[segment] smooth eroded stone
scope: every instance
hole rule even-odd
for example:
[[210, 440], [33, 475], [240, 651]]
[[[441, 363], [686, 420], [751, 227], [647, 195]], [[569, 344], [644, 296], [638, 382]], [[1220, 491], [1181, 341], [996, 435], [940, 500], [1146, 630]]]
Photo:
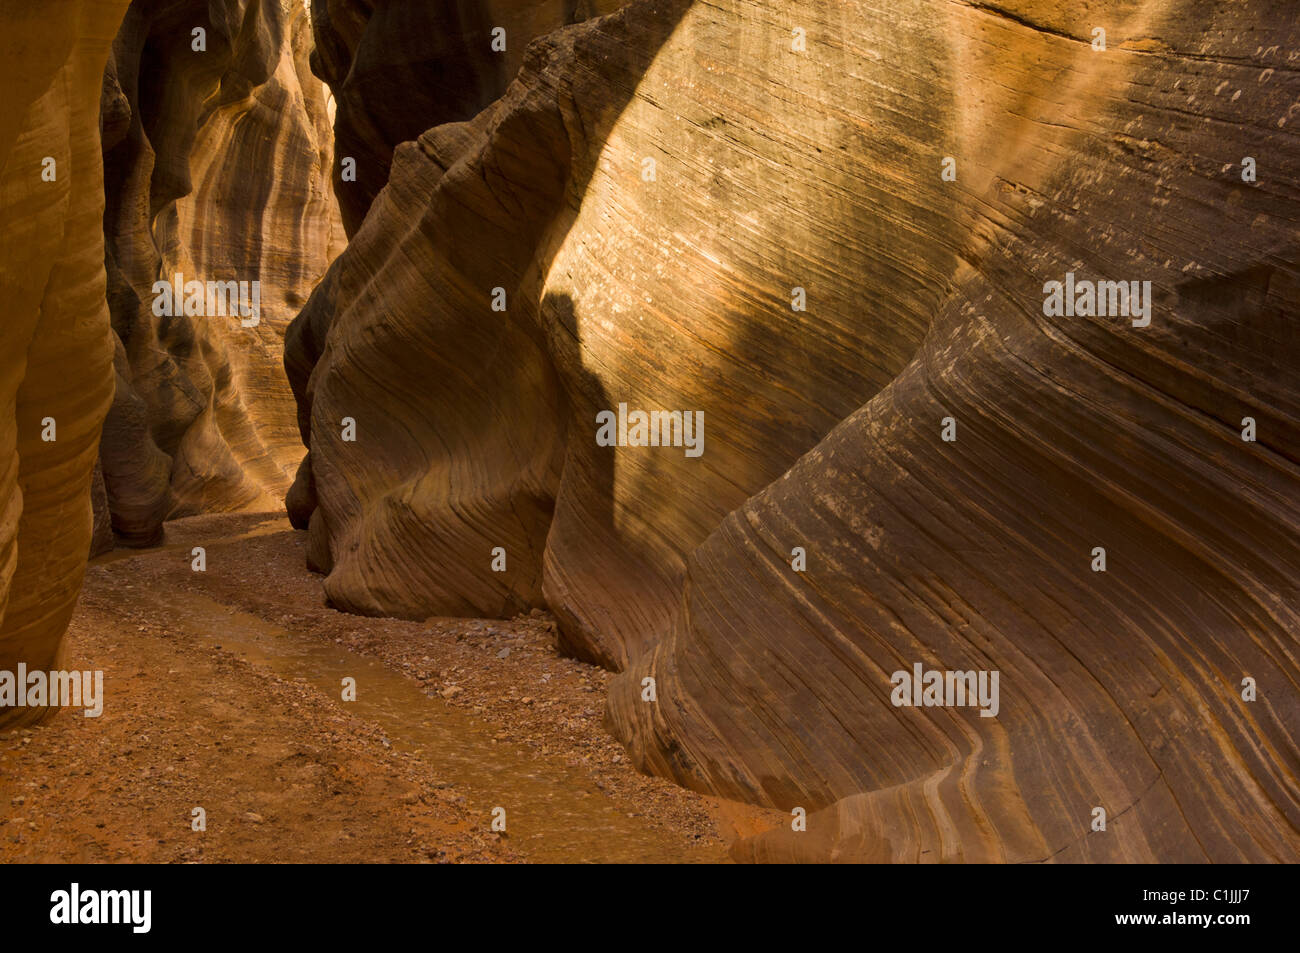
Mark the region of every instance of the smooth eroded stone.
[[[101, 76], [126, 3], [51, 0], [38, 5], [5, 4], [0, 19], [0, 219], [0, 298], [5, 307], [0, 340], [0, 672], [58, 667], [62, 640], [78, 594], [93, 533], [91, 490], [101, 426], [113, 396], [112, 349], [105, 295], [103, 218], [104, 204], [99, 127]], [[45, 707], [0, 708], [0, 725], [7, 727], [40, 719], [52, 710]]]
[[[474, 117], [433, 127], [395, 150], [386, 186], [288, 332], [285, 360], [309, 454], [290, 501], [334, 606], [371, 615], [507, 614], [544, 603], [558, 616], [566, 650], [618, 670], [608, 717], [638, 766], [700, 790], [809, 814], [807, 831], [776, 831], [738, 846], [743, 859], [1259, 861], [1300, 857], [1296, 633], [1300, 628], [1300, 312], [1296, 28], [1283, 2], [1102, 3], [1082, 16], [1043, 0], [999, 4], [636, 0], [617, 12], [538, 39], [508, 90]], [[924, 669], [999, 676], [993, 705], [895, 705], [893, 673]], [[637, 411], [702, 413], [703, 447], [603, 445], [598, 422]], [[361, 94], [352, 121], [396, 107]]]
[[372, 3], [368, 0], [312, 0], [312, 24], [316, 44], [310, 59], [315, 73], [329, 85], [336, 103], [334, 184], [348, 235], [353, 235], [388, 178], [395, 148], [439, 124], [469, 120], [501, 96], [519, 70], [528, 42], [561, 26], [616, 9], [626, 0], [477, 0], [472, 3], [445, 1]]
[[[973, 148], [956, 127], [944, 150], [960, 159], [953, 203], [977, 201], [980, 217], [919, 353], [893, 381], [768, 487], [741, 506], [691, 555], [684, 594], [667, 637], [614, 684], [609, 719], [640, 767], [699, 789], [809, 813], [807, 831], [779, 830], [740, 846], [739, 856], [758, 860], [1294, 862], [1300, 849], [1296, 632], [1300, 630], [1300, 244], [1300, 154], [1293, 123], [1300, 79], [1286, 63], [1300, 32], [1278, 3], [1223, 8], [1185, 2], [1137, 19], [1111, 19], [1107, 54], [1092, 50], [1082, 29], [1065, 21], [1064, 36], [968, 7], [946, 6], [938, 25], [966, 63], [963, 97], [999, 148]], [[1000, 705], [994, 718], [973, 707], [896, 705], [892, 674], [927, 669], [999, 673]], [[1057, 314], [1047, 285], [1078, 279], [1150, 282], [1149, 316]], [[792, 547], [807, 549], [806, 572], [792, 571]], [[1243, 182], [1243, 156], [1268, 172]], [[1106, 832], [1091, 829], [1096, 807], [1112, 820]], [[642, 701], [644, 679], [654, 678], [657, 703]], [[943, 418], [956, 421], [956, 441], [943, 440]], [[1243, 700], [1244, 677], [1257, 683], [1257, 700]], [[1245, 417], [1255, 420], [1257, 439], [1243, 440]]]
[[[310, 72], [311, 25], [303, 5], [226, 0], [212, 4], [135, 0], [124, 19], [105, 78], [102, 104], [107, 191], [108, 294], [119, 350], [117, 393], [104, 430], [103, 468], [116, 538], [127, 545], [149, 545], [161, 539], [163, 520], [204, 512], [278, 506], [302, 457], [293, 398], [284, 386], [282, 349], [285, 329], [344, 241], [328, 178], [332, 157], [327, 91]], [[186, 281], [233, 283], [240, 293], [197, 315], [160, 308], [156, 281], [172, 282], [178, 273]], [[232, 307], [257, 302], [257, 322], [248, 324]], [[202, 49], [195, 49], [197, 29], [204, 30]]]
[[[955, 264], [960, 228], [938, 175], [907, 185], [876, 170], [932, 153], [933, 124], [902, 114], [900, 95], [873, 86], [855, 102], [792, 52], [785, 31], [771, 34], [769, 55], [758, 56], [754, 30], [686, 3], [640, 3], [537, 41], [510, 92], [471, 122], [438, 126], [397, 152], [389, 185], [289, 332], [286, 357], [311, 455], [329, 598], [341, 608], [422, 618], [431, 614], [508, 612], [545, 601], [559, 617], [568, 650], [616, 668], [648, 647], [667, 626], [678, 600], [686, 557], [730, 511], [777, 476], [901, 369], [917, 347]], [[703, 416], [703, 443], [695, 448], [598, 446], [597, 415], [620, 406]], [[881, 16], [878, 29], [928, 64], [942, 46], [895, 17]], [[854, 29], [855, 12], [808, 8], [809, 28], [828, 34]], [[859, 53], [836, 45], [833, 70], [847, 76]], [[344, 416], [359, 422], [356, 444], [340, 439]], [[493, 573], [491, 551], [500, 545], [507, 553], [506, 573]], [[937, 92], [924, 91], [935, 116], [949, 109]], [[499, 287], [507, 310], [491, 309]], [[817, 105], [834, 115], [812, 122]]]

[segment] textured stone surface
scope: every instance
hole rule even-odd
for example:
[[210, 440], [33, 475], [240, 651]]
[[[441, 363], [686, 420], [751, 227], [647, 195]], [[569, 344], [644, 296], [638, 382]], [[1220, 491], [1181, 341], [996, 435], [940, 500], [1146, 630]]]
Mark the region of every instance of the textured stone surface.
[[[979, 212], [951, 290], [910, 366], [786, 474], [725, 520], [694, 554], [674, 628], [614, 689], [609, 713], [639, 764], [684, 783], [790, 809], [831, 807], [809, 819], [807, 832], [777, 832], [748, 844], [749, 859], [1294, 861], [1300, 851], [1296, 627], [1300, 624], [1300, 155], [1294, 129], [1296, 27], [1267, 2], [1227, 9], [1194, 2], [1109, 21], [1109, 52], [1084, 43], [1090, 31], [1059, 20], [1064, 37], [982, 11], [953, 7], [946, 35], [990, 81], [964, 94], [980, 102], [1000, 149], [950, 141]], [[1001, 708], [995, 719], [969, 708], [896, 708], [890, 701], [892, 671], [925, 668], [1000, 671]], [[1150, 327], [1134, 327], [1126, 317], [1044, 317], [1044, 281], [1080, 278], [1150, 280], [1155, 286]], [[989, 110], [1010, 77], [1021, 91], [1014, 110]], [[1052, 65], [1051, 83], [1016, 72], [1025, 63]], [[1257, 185], [1242, 183], [1242, 157], [1266, 168]], [[659, 703], [640, 701], [641, 679], [653, 675]], [[808, 548], [808, 571], [794, 574], [792, 546]], [[1242, 441], [1243, 417], [1258, 422], [1258, 443]], [[942, 418], [957, 420], [958, 440], [941, 441]], [[1092, 810], [1103, 806], [1108, 833], [1092, 832]], [[1092, 572], [1093, 547], [1105, 547], [1107, 571]], [[1257, 682], [1259, 699], [1242, 701], [1242, 678]]]
[[342, 161], [334, 163], [334, 183], [348, 235], [354, 234], [378, 192], [388, 180], [394, 147], [415, 138], [434, 125], [469, 120], [502, 95], [518, 71], [527, 42], [560, 26], [616, 9], [625, 0], [434, 0], [430, 2], [371, 2], [367, 0], [312, 0], [312, 23], [316, 46], [311, 58], [315, 73], [327, 82], [336, 99], [336, 153], [355, 160], [355, 180], [344, 181]]
[[[324, 499], [311, 534], [318, 564], [332, 569], [326, 592], [341, 607], [414, 616], [471, 611], [496, 613], [545, 600], [561, 617], [570, 649], [615, 666], [645, 648], [671, 618], [686, 556], [733, 509], [771, 480], [898, 371], [917, 344], [954, 262], [939, 182], [908, 191], [869, 179], [870, 164], [903, 148], [922, 151], [914, 121], [901, 116], [869, 140], [867, 106], [845, 114], [823, 153], [806, 111], [819, 81], [788, 64], [800, 95], [768, 93], [747, 113], [753, 132], [729, 115], [738, 96], [764, 89], [761, 72], [718, 71], [694, 51], [719, 45], [738, 59], [747, 44], [727, 37], [728, 23], [694, 13], [679, 25], [687, 4], [646, 4], [545, 39], [506, 98], [468, 124], [440, 126], [399, 152], [388, 191], [289, 333], [289, 376], [310, 406], [314, 488]], [[705, 412], [705, 453], [692, 459], [682, 449], [614, 450], [593, 443], [595, 414], [618, 405]], [[340, 421], [349, 414], [359, 422], [356, 446], [339, 441]], [[791, 310], [794, 286], [808, 287], [816, 310]], [[506, 573], [492, 573], [490, 551], [500, 545], [509, 554]], [[881, 208], [892, 209], [901, 225], [868, 227]], [[508, 312], [490, 310], [494, 287], [507, 289]], [[306, 492], [294, 515], [304, 524], [314, 502]], [[643, 180], [646, 158], [657, 161], [655, 182]], [[826, 206], [817, 216], [800, 211], [803, 200]], [[784, 34], [772, 40], [779, 65]]]
[[[140, 545], [159, 539], [162, 519], [215, 510], [274, 507], [284, 494], [302, 452], [296, 436], [294, 403], [283, 385], [282, 344], [284, 329], [343, 242], [328, 177], [331, 147], [325, 88], [310, 72], [311, 27], [302, 4], [232, 1], [210, 4], [134, 0], [116, 40], [104, 87], [109, 298], [118, 340], [118, 391], [104, 432], [103, 466], [114, 527], [121, 541]], [[260, 281], [261, 313], [257, 327], [243, 327], [235, 317], [154, 315], [153, 283], [179, 273], [191, 280]], [[205, 29], [206, 50], [193, 50], [192, 30]]]
[[89, 554], [91, 558], [112, 550], [115, 544], [112, 528], [110, 510], [101, 465], [97, 459], [92, 475], [91, 490], [91, 500], [93, 519], [93, 528]]
[[[627, 671], [610, 700], [610, 721], [640, 766], [701, 789], [811, 814], [808, 831], [770, 834], [741, 847], [747, 859], [1006, 860], [1295, 860], [1300, 844], [1296, 638], [1300, 573], [1300, 382], [1296, 30], [1283, 3], [1102, 3], [1082, 18], [1060, 3], [639, 2], [537, 42], [507, 93], [470, 121], [437, 126], [395, 152], [388, 184], [289, 332], [285, 358], [310, 454], [288, 499], [333, 604], [353, 611], [408, 616], [503, 612], [549, 604], [572, 652]], [[895, 708], [889, 676], [920, 661], [927, 669], [998, 670], [1002, 703], [995, 719], [968, 708]], [[704, 412], [704, 449], [596, 446], [595, 414], [618, 406]], [[1084, 279], [1152, 282], [1151, 325], [1119, 317], [1046, 317], [1044, 282]], [[1089, 832], [1096, 806], [1112, 818], [1108, 833]], [[1259, 182], [1242, 182], [1245, 156], [1259, 162]], [[956, 159], [956, 182], [939, 177], [944, 156]], [[492, 548], [506, 549], [506, 572], [492, 571]], [[1256, 420], [1258, 441], [1241, 440], [1244, 417]], [[793, 288], [807, 291], [807, 311], [791, 310]], [[1244, 677], [1257, 681], [1258, 700], [1241, 700]], [[1096, 26], [1108, 30], [1105, 52], [1089, 45]], [[1107, 572], [1091, 571], [1097, 546], [1107, 550]], [[791, 50], [793, 28], [806, 30], [807, 51]], [[507, 291], [507, 311], [490, 308], [495, 287]], [[792, 570], [793, 548], [807, 551], [807, 571]], [[642, 701], [644, 678], [655, 678], [657, 701]]]
[[[0, 76], [5, 94], [0, 103], [0, 298], [6, 306], [0, 326], [0, 615], [0, 670], [13, 672], [20, 662], [34, 669], [53, 667], [76, 599], [92, 537], [91, 485], [101, 424], [108, 409], [113, 387], [108, 311], [104, 299], [103, 193], [98, 120], [102, 72], [125, 3], [54, 0], [38, 5], [0, 3]], [[34, 719], [48, 709], [5, 708], [0, 719], [6, 726]], [[52, 159], [53, 181], [42, 177]]]

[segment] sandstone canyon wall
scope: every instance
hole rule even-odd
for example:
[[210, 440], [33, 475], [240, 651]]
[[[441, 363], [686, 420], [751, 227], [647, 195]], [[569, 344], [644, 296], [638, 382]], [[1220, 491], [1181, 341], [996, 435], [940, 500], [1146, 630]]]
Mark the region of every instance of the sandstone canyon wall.
[[[113, 394], [112, 355], [105, 297], [103, 216], [104, 200], [99, 133], [100, 84], [111, 43], [127, 3], [53, 0], [40, 4], [0, 3], [0, 72], [5, 93], [0, 112], [0, 296], [7, 310], [0, 328], [0, 508], [0, 670], [14, 672], [19, 663], [46, 669], [58, 662], [60, 641], [75, 604], [92, 536], [91, 484], [101, 426]], [[5, 726], [28, 720], [43, 709], [7, 708], [0, 715]]]
[[[326, 89], [310, 72], [311, 26], [305, 7], [295, 3], [230, 2], [223, 4], [138, 0], [122, 4], [57, 2], [36, 11], [4, 6], [6, 91], [0, 140], [5, 218], [0, 278], [13, 311], [3, 333], [7, 470], [0, 485], [0, 671], [54, 667], [88, 553], [104, 551], [117, 540], [138, 546], [158, 541], [167, 517], [213, 510], [277, 506], [302, 455], [293, 398], [283, 384], [283, 331], [344, 241], [329, 179], [332, 151]], [[261, 320], [247, 328], [236, 318], [154, 312], [154, 282], [178, 273], [189, 279], [258, 282]], [[5, 720], [23, 720], [42, 708], [17, 708]]]
[[[571, 652], [621, 670], [608, 716], [639, 766], [698, 789], [810, 813], [807, 830], [768, 834], [740, 848], [749, 859], [1000, 860], [1294, 860], [1299, 854], [1300, 435], [1298, 29], [1283, 2], [1108, 2], [1081, 14], [1042, 0], [998, 3], [634, 0], [613, 14], [549, 34], [529, 46], [513, 84], [475, 116], [448, 116], [393, 152], [384, 188], [342, 199], [353, 238], [289, 329], [285, 359], [309, 453], [288, 502], [335, 606], [375, 615], [496, 614], [549, 605]], [[1000, 673], [997, 717], [968, 708], [893, 705], [890, 674], [913, 667]], [[599, 445], [597, 413], [618, 409], [702, 412], [703, 448]], [[1065, 313], [1045, 305], [1049, 281], [1149, 281], [1149, 315]], [[353, 84], [338, 137], [371, 143], [376, 169], [403, 123], [375, 78]], [[342, 63], [372, 28], [332, 2], [321, 62]], [[474, 76], [492, 75], [494, 60], [480, 50]], [[1099, 806], [1112, 819], [1106, 832], [1089, 828]]]
[[[311, 20], [316, 43], [310, 60], [316, 73], [328, 83], [337, 103], [335, 185], [347, 234], [354, 234], [378, 192], [388, 180], [394, 148], [438, 124], [469, 119], [500, 97], [519, 70], [528, 41], [558, 27], [616, 9], [625, 0], [438, 0], [429, 3], [404, 0], [313, 0]], [[344, 158], [355, 163], [345, 176]]]
[[[332, 152], [326, 88], [310, 72], [311, 26], [303, 4], [238, 0], [209, 4], [135, 0], [126, 15], [104, 79], [103, 104], [108, 284], [115, 339], [116, 396], [104, 431], [102, 465], [112, 525], [120, 541], [139, 546], [160, 540], [163, 519], [209, 511], [277, 506], [303, 453], [296, 437], [296, 409], [283, 384], [282, 345], [285, 328], [344, 241], [329, 181]], [[179, 274], [188, 280], [258, 283], [261, 310], [255, 325], [230, 315], [156, 314], [154, 283]]]

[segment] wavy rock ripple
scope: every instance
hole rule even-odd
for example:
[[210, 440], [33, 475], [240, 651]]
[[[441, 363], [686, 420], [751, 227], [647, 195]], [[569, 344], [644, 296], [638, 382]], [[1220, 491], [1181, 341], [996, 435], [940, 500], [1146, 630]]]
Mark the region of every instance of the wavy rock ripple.
[[[1300, 856], [1296, 631], [1300, 574], [1300, 381], [1296, 29], [1283, 3], [1105, 3], [1081, 19], [1039, 0], [1003, 4], [637, 0], [616, 13], [538, 39], [507, 92], [471, 119], [433, 127], [395, 151], [386, 185], [290, 331], [285, 356], [309, 453], [289, 500], [332, 603], [353, 611], [417, 617], [551, 607], [571, 652], [627, 671], [614, 688], [608, 716], [639, 766], [693, 787], [810, 814], [807, 831], [765, 834], [740, 848], [749, 859], [1006, 860], [1280, 860]], [[705, 451], [596, 445], [595, 414], [619, 406], [704, 412]], [[1000, 673], [1000, 711], [891, 705], [891, 673], [913, 666]], [[1044, 313], [1045, 282], [1150, 281], [1151, 321]], [[1098, 806], [1112, 818], [1108, 833], [1089, 829]], [[1242, 180], [1245, 157], [1259, 163], [1258, 181]]]

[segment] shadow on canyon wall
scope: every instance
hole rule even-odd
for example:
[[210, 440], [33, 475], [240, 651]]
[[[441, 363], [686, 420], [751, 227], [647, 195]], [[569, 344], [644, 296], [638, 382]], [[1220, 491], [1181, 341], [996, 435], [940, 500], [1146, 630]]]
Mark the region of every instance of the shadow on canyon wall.
[[[1300, 627], [1300, 303], [1296, 29], [1285, 2], [1108, 2], [1088, 11], [1108, 28], [1102, 49], [1089, 22], [1042, 0], [1002, 4], [641, 0], [553, 32], [601, 7], [554, 2], [510, 24], [508, 56], [479, 55], [495, 6], [315, 3], [316, 68], [339, 95], [338, 137], [359, 160], [357, 182], [344, 180], [328, 146], [324, 92], [305, 75], [308, 22], [275, 4], [209, 3], [211, 59], [190, 58], [179, 6], [135, 0], [108, 56], [121, 8], [59, 0], [39, 27], [73, 39], [32, 52], [37, 21], [17, 19], [8, 34], [16, 98], [0, 112], [1, 209], [0, 288], [16, 316], [3, 330], [0, 499], [0, 663], [54, 664], [91, 542], [91, 492], [125, 542], [155, 541], [163, 516], [285, 500], [332, 606], [366, 616], [501, 615], [549, 606], [569, 652], [617, 671], [606, 715], [637, 767], [698, 790], [809, 814], [807, 831], [772, 831], [737, 848], [747, 860], [1271, 862], [1300, 855], [1300, 675], [1294, 634]], [[152, 315], [150, 286], [173, 271], [226, 276], [231, 268], [266, 279], [274, 305], [256, 335]], [[705, 412], [706, 454], [594, 444], [595, 413], [619, 406]], [[1000, 675], [998, 710], [896, 702], [892, 678], [913, 668]], [[1046, 308], [1047, 281], [1149, 281], [1150, 320]], [[351, 240], [316, 283], [335, 247], [328, 166]], [[68, 175], [38, 195], [36, 171], [51, 148]], [[238, 237], [265, 230], [302, 248], [244, 247]], [[262, 166], [274, 174], [234, 189], [232, 180]], [[74, 394], [66, 384], [69, 359], [85, 374]], [[40, 439], [47, 418], [58, 418], [58, 442]]]
[[[395, 156], [387, 187], [303, 314], [317, 350], [289, 349], [311, 448], [312, 536], [330, 600], [347, 610], [410, 617], [545, 603], [558, 615], [569, 651], [619, 670], [608, 715], [638, 766], [698, 789], [813, 814], [817, 837], [770, 838], [743, 848], [755, 857], [927, 860], [1246, 860], [1296, 855], [1294, 657], [1297, 551], [1295, 461], [1241, 435], [1244, 417], [1268, 422], [1274, 444], [1293, 439], [1297, 384], [1278, 317], [1296, 313], [1290, 230], [1297, 218], [1292, 73], [1276, 57], [1293, 42], [1268, 1], [1230, 11], [1204, 4], [1109, 3], [1107, 47], [1060, 9], [1026, 0], [1005, 11], [959, 4], [763, 4], [672, 6], [671, 33], [644, 31], [666, 8], [644, 1], [536, 43], [511, 91], [470, 122], [431, 129]], [[700, 463], [620, 447], [611, 463], [593, 444], [594, 399], [641, 408], [705, 408], [710, 447]], [[919, 662], [940, 670], [1001, 672], [1005, 695], [996, 719], [973, 710], [892, 705], [890, 673]], [[1126, 315], [1048, 313], [1044, 283], [1067, 276], [1150, 281], [1152, 324], [1133, 326]], [[365, 414], [377, 431], [365, 454], [336, 437], [340, 416]], [[1106, 806], [1122, 837], [1087, 837], [1095, 807]], [[816, 49], [807, 62], [788, 52], [791, 28], [804, 26]], [[1242, 156], [1268, 156], [1269, 179], [1242, 180]], [[815, 302], [807, 319], [784, 309], [796, 284]], [[1243, 673], [1272, 687], [1255, 702], [1239, 695]], [[486, 552], [500, 544], [513, 568], [495, 579]], [[509, 290], [508, 319], [488, 308], [493, 286]], [[647, 189], [639, 175], [651, 157], [667, 190]], [[1209, 758], [1223, 769], [1214, 783], [1186, 767]], [[1256, 759], [1252, 739], [1267, 739], [1279, 759]]]

